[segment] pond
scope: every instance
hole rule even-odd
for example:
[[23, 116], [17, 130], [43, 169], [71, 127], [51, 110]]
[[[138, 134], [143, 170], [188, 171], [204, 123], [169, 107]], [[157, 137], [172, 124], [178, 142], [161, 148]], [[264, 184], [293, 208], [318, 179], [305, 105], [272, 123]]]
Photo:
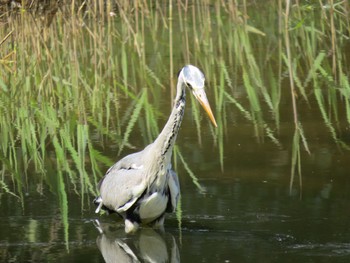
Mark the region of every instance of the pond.
[[[1, 130], [0, 225], [0, 262], [323, 262], [348, 262], [350, 258], [350, 164], [349, 160], [350, 140], [350, 47], [349, 6], [346, 1], [290, 5], [289, 1], [269, 1], [267, 5], [254, 1], [188, 2], [176, 1], [164, 5], [155, 1], [130, 3], [121, 1], [74, 2], [66, 6], [48, 1], [30, 6], [0, 6], [3, 15], [0, 19], [5, 26], [0, 29], [0, 126]], [[173, 166], [180, 178], [181, 200], [176, 213], [166, 215], [164, 230], [145, 226], [133, 234], [125, 234], [123, 221], [116, 215], [97, 215], [92, 202], [97, 193], [98, 181], [112, 164], [124, 156], [142, 149], [156, 138], [170, 114], [176, 83], [176, 72], [189, 63], [197, 65], [206, 74], [206, 92], [218, 125], [216, 129], [188, 91], [184, 117], [173, 154]]]

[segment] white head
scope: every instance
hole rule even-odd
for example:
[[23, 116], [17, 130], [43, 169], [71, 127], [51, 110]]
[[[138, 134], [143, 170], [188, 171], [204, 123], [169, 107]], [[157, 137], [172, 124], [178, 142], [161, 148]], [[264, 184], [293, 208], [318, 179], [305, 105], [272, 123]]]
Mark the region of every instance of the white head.
[[178, 79], [179, 83], [185, 84], [192, 92], [192, 93], [200, 103], [204, 109], [207, 113], [214, 126], [217, 127], [217, 125], [208, 101], [207, 98], [204, 88], [205, 79], [204, 75], [201, 70], [200, 70], [196, 67], [192, 65], [187, 65], [181, 69], [178, 75]]
[[185, 65], [187, 66], [183, 67], [179, 74], [179, 78], [181, 76], [187, 87], [189, 87], [191, 90], [196, 89], [204, 89], [205, 76], [204, 75], [198, 68], [192, 65]]

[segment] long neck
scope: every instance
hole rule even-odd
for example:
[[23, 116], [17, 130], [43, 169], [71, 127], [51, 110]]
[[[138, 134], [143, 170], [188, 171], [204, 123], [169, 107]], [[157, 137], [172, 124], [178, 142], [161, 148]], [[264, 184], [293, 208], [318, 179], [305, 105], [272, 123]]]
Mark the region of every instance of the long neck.
[[185, 105], [185, 98], [186, 94], [185, 85], [182, 81], [178, 81], [177, 88], [177, 92], [171, 114], [161, 133], [159, 135], [153, 144], [160, 150], [160, 157], [166, 162], [170, 162], [173, 147], [181, 124], [184, 113]]

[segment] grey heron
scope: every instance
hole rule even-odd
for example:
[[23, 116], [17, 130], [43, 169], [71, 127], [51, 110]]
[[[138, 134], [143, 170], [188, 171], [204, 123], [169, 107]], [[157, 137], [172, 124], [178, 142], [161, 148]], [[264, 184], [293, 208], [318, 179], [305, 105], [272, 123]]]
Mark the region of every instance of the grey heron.
[[204, 88], [204, 84], [205, 80], [204, 75], [198, 68], [192, 65], [187, 65], [181, 69], [178, 75], [177, 92], [173, 107], [169, 118], [163, 129], [154, 142], [146, 147], [141, 151], [128, 155], [110, 167], [98, 185], [100, 196], [96, 197], [94, 201], [97, 206], [96, 213], [99, 213], [101, 209], [111, 212], [115, 212], [122, 216], [125, 221], [125, 233], [135, 232], [138, 228], [140, 224], [147, 224], [163, 226], [165, 213], [175, 211], [180, 193], [179, 181], [176, 173], [172, 170], [171, 163], [172, 151], [182, 120], [184, 114], [186, 91], [186, 87], [190, 89], [192, 93], [202, 106], [208, 115], [213, 124], [217, 127], [216, 122], [208, 101]]

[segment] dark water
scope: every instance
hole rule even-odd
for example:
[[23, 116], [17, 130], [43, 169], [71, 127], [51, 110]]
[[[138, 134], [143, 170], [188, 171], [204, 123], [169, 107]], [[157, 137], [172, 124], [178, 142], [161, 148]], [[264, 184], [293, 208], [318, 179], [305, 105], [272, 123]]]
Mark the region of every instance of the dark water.
[[[69, 231], [69, 253], [66, 247], [59, 212], [55, 206], [55, 198], [47, 194], [43, 197], [28, 197], [28, 210], [22, 215], [21, 208], [10, 198], [4, 198], [2, 204], [1, 227], [1, 259], [6, 262], [103, 262], [103, 256], [107, 262], [124, 262], [128, 257], [120, 244], [126, 244], [138, 258], [150, 258], [159, 259], [151, 262], [258, 262], [273, 262], [281, 260], [288, 262], [345, 262], [350, 258], [349, 229], [349, 192], [343, 189], [349, 181], [330, 182], [319, 189], [305, 190], [304, 198], [290, 197], [287, 193], [285, 184], [276, 180], [267, 182], [260, 179], [251, 179], [237, 178], [236, 180], [224, 179], [209, 179], [202, 183], [208, 189], [205, 195], [200, 194], [190, 185], [183, 184], [182, 207], [183, 215], [181, 232], [177, 226], [177, 222], [174, 216], [167, 217], [165, 233], [146, 228], [134, 235], [126, 236], [120, 221], [115, 222], [113, 216], [100, 218], [100, 224], [106, 233], [101, 236], [92, 222], [97, 217], [89, 211], [81, 215], [79, 211], [79, 202], [70, 202]], [[333, 194], [337, 189], [340, 194]]]

